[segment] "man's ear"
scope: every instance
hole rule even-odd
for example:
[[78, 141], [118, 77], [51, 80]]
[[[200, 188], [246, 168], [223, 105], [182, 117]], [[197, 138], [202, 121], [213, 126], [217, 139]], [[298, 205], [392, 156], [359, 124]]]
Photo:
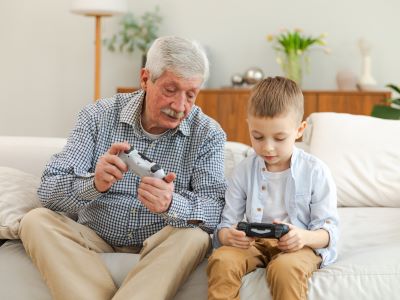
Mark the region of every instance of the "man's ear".
[[298, 139], [303, 136], [304, 131], [307, 126], [307, 122], [306, 121], [302, 121], [300, 125], [297, 130], [296, 139]]
[[142, 88], [145, 92], [146, 90], [148, 81], [150, 80], [150, 76], [149, 72], [146, 68], [142, 68], [140, 72], [140, 80], [141, 90]]

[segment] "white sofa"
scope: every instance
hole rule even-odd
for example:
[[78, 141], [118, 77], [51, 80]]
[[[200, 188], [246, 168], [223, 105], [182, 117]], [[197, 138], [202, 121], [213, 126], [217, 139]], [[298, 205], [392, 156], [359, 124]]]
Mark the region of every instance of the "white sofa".
[[[341, 221], [338, 261], [332, 265], [315, 272], [309, 282], [309, 290], [308, 299], [375, 299], [400, 299], [400, 121], [383, 120], [370, 117], [328, 113], [317, 113], [308, 118], [310, 125], [306, 132], [303, 143], [298, 145], [325, 161], [331, 169], [338, 188], [338, 208]], [[7, 201], [6, 196], [11, 184], [21, 185], [20, 189], [31, 189], [19, 194], [14, 187], [14, 196], [23, 197], [34, 197], [34, 189], [45, 163], [52, 154], [61, 150], [66, 140], [51, 138], [0, 137], [0, 174], [0, 230], [4, 230], [4, 205]], [[48, 289], [28, 257], [18, 239], [6, 241], [0, 248], [0, 298], [9, 300], [18, 299], [44, 300], [51, 299]], [[181, 288], [175, 298], [181, 300], [191, 299], [196, 300], [207, 299], [207, 285], [205, 269], [207, 263], [205, 259]], [[264, 278], [264, 269], [259, 269], [244, 278], [241, 290], [241, 299], [271, 299]], [[132, 254], [116, 254], [101, 254], [116, 283], [120, 284], [127, 273], [136, 262], [139, 256]], [[227, 143], [225, 169], [228, 175], [233, 166], [251, 151], [249, 147], [236, 143]], [[26, 187], [22, 182], [14, 183], [12, 178], [19, 176], [28, 183]], [[3, 166], [21, 170], [31, 175], [8, 169]], [[12, 176], [6, 174], [10, 170]]]

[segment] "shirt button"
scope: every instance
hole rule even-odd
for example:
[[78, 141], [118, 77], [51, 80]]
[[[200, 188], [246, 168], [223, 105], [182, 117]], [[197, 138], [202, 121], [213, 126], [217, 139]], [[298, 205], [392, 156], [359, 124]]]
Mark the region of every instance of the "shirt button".
[[131, 209], [131, 214], [134, 215], [136, 214], [136, 209], [132, 208], [134, 209]]
[[266, 170], [265, 166], [264, 168], [263, 166], [262, 171], [265, 172]]
[[331, 223], [331, 220], [327, 219], [329, 220], [326, 220], [326, 223], [329, 224]]
[[257, 211], [260, 212], [263, 210], [261, 208], [257, 208]]
[[130, 234], [129, 232], [127, 236], [129, 237], [127, 238], [132, 238], [133, 236], [134, 235], [130, 232]]
[[175, 218], [177, 218], [177, 213], [175, 211], [173, 214], [174, 219]]
[[266, 186], [264, 185], [261, 187], [262, 191], [265, 191], [266, 190]]

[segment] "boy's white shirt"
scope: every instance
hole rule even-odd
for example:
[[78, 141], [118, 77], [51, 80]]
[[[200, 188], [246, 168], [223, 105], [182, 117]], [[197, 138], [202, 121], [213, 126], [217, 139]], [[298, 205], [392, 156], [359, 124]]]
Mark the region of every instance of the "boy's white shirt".
[[275, 220], [278, 220], [282, 222], [289, 222], [288, 214], [285, 205], [285, 193], [287, 182], [289, 179], [290, 172], [290, 168], [280, 172], [273, 172], [265, 171], [266, 181], [266, 185], [264, 202], [262, 207], [259, 208], [263, 210], [263, 214], [261, 222], [266, 223], [271, 223]]
[[[294, 147], [290, 165], [290, 173], [285, 190], [285, 206], [290, 223], [300, 228], [311, 230], [324, 229], [328, 231], [330, 238], [329, 244], [326, 248], [314, 249], [322, 258], [321, 268], [335, 261], [337, 257], [338, 222], [336, 186], [329, 170], [322, 161], [298, 148]], [[245, 159], [237, 166], [228, 182], [228, 188], [225, 195], [225, 206], [221, 218], [221, 222], [214, 233], [213, 240], [214, 247], [221, 246], [218, 236], [219, 229], [229, 227], [243, 220], [245, 215], [248, 222], [261, 222], [265, 211], [267, 213], [268, 207], [264, 207], [267, 178], [264, 160], [255, 153]]]

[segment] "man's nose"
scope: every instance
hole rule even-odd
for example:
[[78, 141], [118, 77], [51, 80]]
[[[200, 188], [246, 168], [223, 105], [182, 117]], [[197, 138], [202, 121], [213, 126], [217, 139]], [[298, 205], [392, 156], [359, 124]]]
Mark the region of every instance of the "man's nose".
[[185, 104], [186, 100], [186, 96], [185, 93], [177, 93], [177, 94], [171, 106], [171, 108], [178, 112], [180, 112], [184, 111]]

